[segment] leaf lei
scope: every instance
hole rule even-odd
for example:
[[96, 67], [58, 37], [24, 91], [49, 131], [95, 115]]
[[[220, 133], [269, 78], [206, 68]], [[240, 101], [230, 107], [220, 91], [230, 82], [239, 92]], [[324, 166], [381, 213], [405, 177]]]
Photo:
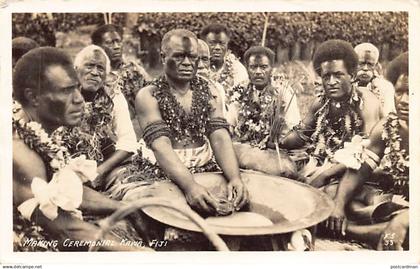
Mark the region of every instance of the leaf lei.
[[322, 158], [326, 158], [333, 159], [335, 151], [343, 147], [345, 141], [349, 141], [353, 136], [362, 132], [363, 121], [356, 109], [362, 105], [362, 100], [355, 89], [353, 87], [351, 96], [347, 102], [340, 103], [340, 115], [335, 115], [337, 120], [331, 120], [332, 116], [330, 113], [330, 107], [332, 105], [332, 100], [323, 95], [322, 100], [323, 105], [316, 113], [316, 125], [315, 130], [311, 137], [313, 143], [309, 149], [313, 154]]
[[226, 54], [224, 62], [223, 68], [220, 73], [216, 71], [212, 71], [212, 68], [210, 68], [210, 80], [216, 81], [222, 85], [225, 90], [226, 90], [233, 86], [234, 82], [233, 65], [233, 63], [236, 59], [235, 55], [230, 51], [229, 50]]
[[382, 138], [385, 142], [385, 147], [384, 154], [383, 158], [381, 162], [382, 169], [388, 174], [392, 176], [393, 180], [393, 193], [401, 194], [408, 199], [409, 195], [409, 155], [406, 150], [401, 148], [401, 142], [402, 140], [398, 130], [401, 128], [398, 117], [395, 113], [390, 113], [387, 118], [386, 122], [384, 124], [384, 129], [382, 134]]
[[177, 142], [183, 141], [189, 143], [189, 142], [193, 143], [203, 141], [206, 131], [207, 124], [210, 119], [210, 115], [213, 109], [209, 101], [214, 98], [211, 93], [209, 87], [208, 82], [202, 78], [196, 77], [190, 82], [192, 93], [192, 103], [191, 112], [187, 113], [182, 107], [170, 90], [170, 87], [165, 76], [162, 76], [150, 83], [156, 87], [152, 94], [158, 101], [160, 111], [163, 119], [167, 124], [171, 130], [172, 136]]
[[53, 135], [60, 137], [65, 147], [69, 149], [73, 156], [85, 155], [89, 159], [94, 160], [101, 163], [104, 159], [101, 149], [102, 142], [107, 139], [115, 136], [112, 126], [112, 112], [114, 104], [111, 98], [105, 91], [104, 89], [99, 89], [95, 95], [92, 102], [86, 102], [82, 119], [81, 124], [75, 127], [64, 127], [54, 132]]
[[234, 132], [240, 142], [245, 142], [262, 149], [266, 148], [266, 145], [270, 137], [270, 133], [274, 117], [278, 116], [278, 110], [284, 111], [284, 103], [280, 104], [281, 107], [279, 107], [276, 88], [268, 86], [261, 91], [258, 91], [252, 83], [248, 83], [246, 86], [240, 85], [235, 86], [228, 94], [232, 102], [237, 102], [239, 105], [238, 118], [238, 122]]
[[[49, 136], [39, 123], [34, 121], [26, 121], [19, 116], [17, 112], [13, 114], [12, 125], [14, 130], [19, 137], [26, 145], [37, 153], [47, 165], [46, 169], [48, 174], [51, 175], [65, 166], [71, 158], [70, 154], [66, 147], [63, 146], [63, 141], [59, 137]], [[61, 127], [57, 129], [63, 128]]]

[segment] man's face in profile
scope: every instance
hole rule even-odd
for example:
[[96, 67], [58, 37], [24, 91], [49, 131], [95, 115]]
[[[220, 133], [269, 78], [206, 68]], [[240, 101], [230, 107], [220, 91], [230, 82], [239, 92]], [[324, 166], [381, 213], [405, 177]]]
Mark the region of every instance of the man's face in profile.
[[43, 122], [50, 125], [61, 126], [61, 125], [72, 126], [78, 125], [80, 123], [83, 111], [84, 104], [84, 100], [81, 94], [78, 80], [76, 72], [72, 66], [52, 65], [45, 70], [45, 81], [38, 99], [37, 113]]
[[198, 57], [197, 74], [206, 78], [208, 78], [209, 74], [210, 66], [210, 53], [208, 45], [203, 41], [199, 39], [198, 46]]

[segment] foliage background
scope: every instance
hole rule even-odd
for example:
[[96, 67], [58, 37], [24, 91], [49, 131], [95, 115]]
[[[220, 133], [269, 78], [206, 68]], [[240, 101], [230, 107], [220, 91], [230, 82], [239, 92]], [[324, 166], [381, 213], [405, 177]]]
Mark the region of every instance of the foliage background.
[[[289, 49], [289, 61], [295, 53], [296, 59], [310, 58], [317, 44], [323, 41], [334, 38], [343, 39], [350, 42], [354, 45], [364, 42], [371, 42], [380, 48], [383, 55], [381, 60], [389, 60], [401, 52], [408, 49], [408, 12], [284, 12], [280, 13], [266, 13], [269, 17], [266, 45], [277, 52], [283, 49]], [[219, 22], [228, 25], [232, 31], [230, 48], [238, 57], [242, 56], [246, 49], [253, 45], [261, 44], [264, 26], [264, 17], [262, 13], [235, 13], [221, 12], [217, 13], [143, 13], [133, 14], [137, 17], [137, 21], [133, 26], [127, 23], [127, 13], [112, 13], [112, 22], [122, 26], [135, 37], [141, 38], [143, 42], [141, 50], [153, 55], [155, 50], [159, 48], [159, 41], [166, 32], [175, 28], [185, 28], [198, 34], [203, 26], [212, 22]], [[103, 24], [105, 20], [103, 13], [58, 13], [44, 14], [21, 13], [13, 15], [13, 37], [21, 35], [32, 37], [44, 45], [55, 45], [54, 33], [59, 32], [69, 32], [82, 25]], [[146, 38], [150, 40], [155, 42], [146, 42]]]

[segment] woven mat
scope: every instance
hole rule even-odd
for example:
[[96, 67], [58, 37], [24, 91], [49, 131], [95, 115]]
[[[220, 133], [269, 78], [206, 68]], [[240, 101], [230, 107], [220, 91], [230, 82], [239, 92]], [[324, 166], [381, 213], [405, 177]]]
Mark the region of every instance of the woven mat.
[[344, 251], [342, 250], [349, 251], [358, 251], [369, 250], [373, 250], [369, 245], [360, 243], [359, 242], [347, 241], [336, 240], [323, 238], [317, 238], [315, 242], [315, 251]]

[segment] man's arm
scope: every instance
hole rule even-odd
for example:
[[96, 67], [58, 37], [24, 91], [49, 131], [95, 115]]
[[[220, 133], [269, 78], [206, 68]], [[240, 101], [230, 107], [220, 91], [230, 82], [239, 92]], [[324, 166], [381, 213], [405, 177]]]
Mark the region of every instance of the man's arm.
[[[174, 181], [177, 185], [184, 193], [189, 204], [197, 209], [209, 212], [218, 206], [210, 195], [202, 186], [195, 182], [193, 176], [182, 162], [174, 151], [172, 145], [170, 138], [167, 136], [160, 136], [155, 139], [149, 145], [153, 151], [156, 159], [159, 165], [169, 178]], [[152, 95], [151, 92], [154, 86], [147, 86], [139, 91], [136, 97], [136, 113], [140, 126], [144, 133], [150, 124], [162, 121], [162, 119], [157, 101]]]
[[[34, 177], [37, 177], [46, 180], [47, 176], [44, 162], [35, 152], [30, 149], [20, 140], [13, 140], [13, 187], [14, 185], [13, 193], [14, 203], [18, 206], [27, 200], [34, 197], [31, 188], [31, 184]], [[85, 186], [84, 185], [83, 200], [80, 209], [89, 211], [102, 213], [113, 212], [122, 205], [120, 202], [112, 200], [101, 194]]]
[[131, 120], [127, 102], [124, 97], [122, 93], [116, 93], [113, 99], [114, 106], [113, 111], [113, 126], [117, 139], [115, 147], [116, 151], [106, 160], [102, 164], [98, 166], [98, 173], [100, 178], [105, 176], [122, 162], [137, 151], [138, 147], [135, 134]]
[[380, 102], [376, 97], [374, 94], [369, 91], [363, 91], [362, 96], [363, 102], [364, 102], [363, 106], [361, 110], [361, 114], [364, 124], [364, 130], [363, 130], [365, 134], [369, 134], [377, 123], [378, 121], [384, 117], [382, 109]]
[[[212, 132], [209, 136], [210, 143], [214, 153], [217, 162], [221, 168], [226, 178], [229, 182], [231, 187], [235, 186], [237, 192], [237, 207], [240, 208], [245, 204], [248, 198], [247, 190], [245, 189], [240, 176], [239, 169], [239, 165], [235, 154], [230, 136], [228, 131], [224, 128], [220, 128]], [[223, 111], [221, 98], [218, 93], [216, 89], [210, 88], [213, 96], [216, 96], [212, 101], [212, 105], [214, 110], [211, 116], [212, 119], [217, 118], [223, 118]]]
[[280, 147], [287, 149], [295, 149], [304, 146], [306, 142], [310, 139], [310, 135], [313, 133], [315, 126], [315, 114], [322, 105], [320, 99], [315, 99], [310, 108], [306, 116], [299, 125], [295, 126], [295, 128], [288, 133], [284, 138], [280, 139], [279, 143]]
[[[335, 208], [331, 216], [327, 221], [327, 227], [335, 232], [335, 233], [340, 234], [344, 228], [342, 222], [345, 216], [345, 208], [349, 202], [354, 196], [355, 192], [363, 185], [372, 172], [372, 168], [366, 163], [362, 163], [360, 170], [351, 169], [347, 169], [343, 177], [340, 181], [334, 198]], [[367, 147], [367, 149], [376, 155], [380, 159], [382, 158], [385, 147], [384, 141], [382, 139], [383, 125], [384, 119], [376, 124], [369, 138], [370, 143]], [[369, 162], [372, 163], [373, 159]]]

